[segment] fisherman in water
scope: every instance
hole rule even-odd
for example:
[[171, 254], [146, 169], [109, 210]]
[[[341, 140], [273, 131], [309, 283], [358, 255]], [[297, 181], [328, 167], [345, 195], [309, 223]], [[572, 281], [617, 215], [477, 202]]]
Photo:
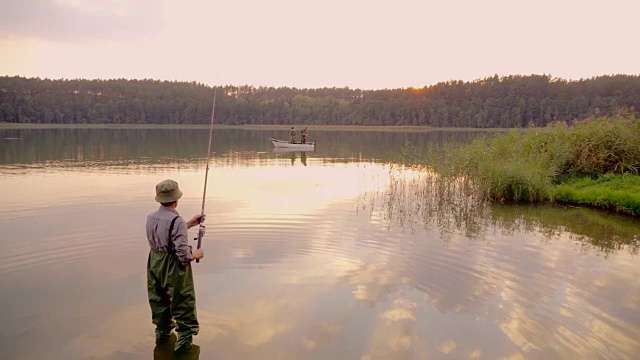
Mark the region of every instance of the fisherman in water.
[[290, 141], [292, 144], [295, 143], [296, 137], [296, 132], [294, 128], [295, 127], [291, 127], [290, 135], [291, 141]]
[[178, 334], [174, 349], [178, 354], [188, 351], [192, 346], [192, 336], [199, 333], [199, 324], [197, 318], [195, 292], [191, 266], [190, 261], [203, 258], [204, 254], [202, 249], [193, 250], [188, 243], [188, 234], [187, 229], [200, 224], [202, 215], [196, 215], [187, 222], [176, 211], [177, 203], [183, 194], [179, 188], [178, 183], [172, 180], [165, 180], [156, 185], [156, 195], [155, 200], [161, 204], [158, 210], [148, 215], [146, 226], [146, 232], [150, 249], [147, 267], [147, 285], [149, 301], [152, 313], [152, 321], [156, 326], [156, 344], [168, 343], [172, 331], [175, 327]]

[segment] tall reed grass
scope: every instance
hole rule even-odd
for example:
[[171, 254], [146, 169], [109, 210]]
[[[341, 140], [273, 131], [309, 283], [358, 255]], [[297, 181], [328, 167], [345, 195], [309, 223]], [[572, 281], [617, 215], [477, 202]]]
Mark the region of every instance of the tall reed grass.
[[[563, 122], [556, 122], [547, 127], [512, 131], [508, 133], [481, 137], [469, 144], [449, 143], [442, 149], [430, 149], [426, 151], [408, 146], [403, 150], [403, 158], [407, 161], [429, 166], [436, 170], [444, 179], [465, 178], [488, 200], [503, 202], [507, 201], [526, 202], [558, 201], [600, 207], [633, 214], [640, 214], [640, 190], [632, 185], [640, 171], [640, 120], [630, 113], [622, 113], [614, 117], [591, 118], [568, 125]], [[627, 175], [625, 182], [615, 181], [619, 190], [603, 193], [605, 197], [594, 197], [583, 191], [572, 193], [566, 189], [577, 184], [577, 179], [599, 180], [600, 187], [621, 175]]]

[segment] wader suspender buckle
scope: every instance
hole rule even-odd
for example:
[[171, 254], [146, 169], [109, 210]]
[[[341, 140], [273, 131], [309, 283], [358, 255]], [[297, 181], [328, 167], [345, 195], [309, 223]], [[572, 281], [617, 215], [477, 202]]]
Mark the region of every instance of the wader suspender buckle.
[[169, 236], [167, 248], [167, 252], [170, 254], [174, 253], [172, 238], [172, 233], [174, 226], [175, 223], [179, 216], [175, 216], [177, 217], [174, 217], [171, 223], [169, 230]]

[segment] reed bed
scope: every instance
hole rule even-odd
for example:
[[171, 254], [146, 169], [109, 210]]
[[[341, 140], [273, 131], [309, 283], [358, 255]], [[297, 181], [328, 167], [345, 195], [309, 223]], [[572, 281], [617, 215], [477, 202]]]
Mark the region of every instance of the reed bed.
[[449, 143], [439, 149], [417, 149], [407, 145], [402, 153], [403, 162], [425, 165], [435, 170], [444, 179], [466, 179], [487, 200], [501, 202], [558, 202], [597, 207], [634, 215], [640, 215], [640, 121], [633, 114], [627, 113], [611, 117], [591, 118], [568, 125], [563, 122], [556, 122], [547, 127], [512, 131], [508, 133], [481, 137], [469, 144]]
[[625, 250], [634, 255], [638, 254], [640, 247], [640, 236], [636, 219], [625, 216], [604, 216], [599, 212], [580, 207], [543, 206], [528, 204], [499, 204], [490, 202], [476, 191], [474, 182], [464, 178], [446, 178], [427, 168], [410, 168], [403, 166], [391, 166], [389, 176], [389, 182], [384, 188], [362, 193], [358, 200], [358, 210], [368, 214], [373, 219], [383, 219], [389, 228], [398, 227], [411, 232], [430, 231], [437, 232], [445, 244], [460, 238], [476, 241], [486, 241], [496, 234], [509, 235], [519, 232], [540, 233], [546, 243], [552, 244], [556, 241], [569, 241], [582, 244], [582, 251], [593, 248], [603, 252], [605, 256], [620, 250]]

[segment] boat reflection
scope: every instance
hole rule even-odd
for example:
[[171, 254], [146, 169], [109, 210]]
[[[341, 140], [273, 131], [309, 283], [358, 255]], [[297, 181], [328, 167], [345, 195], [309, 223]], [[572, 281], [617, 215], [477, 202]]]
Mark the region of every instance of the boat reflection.
[[278, 148], [272, 148], [272, 152], [278, 154], [292, 153], [299, 152], [304, 153], [315, 152], [315, 150], [313, 149], [308, 149], [302, 150], [298, 149]]
[[271, 153], [278, 154], [288, 154], [291, 160], [291, 165], [293, 166], [297, 157], [297, 153], [299, 153], [301, 161], [301, 163], [305, 166], [307, 166], [307, 153], [315, 153], [315, 151], [313, 150], [301, 150], [297, 149], [277, 148], [273, 148]]

